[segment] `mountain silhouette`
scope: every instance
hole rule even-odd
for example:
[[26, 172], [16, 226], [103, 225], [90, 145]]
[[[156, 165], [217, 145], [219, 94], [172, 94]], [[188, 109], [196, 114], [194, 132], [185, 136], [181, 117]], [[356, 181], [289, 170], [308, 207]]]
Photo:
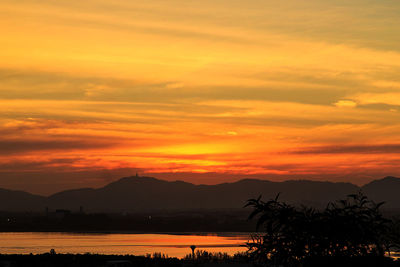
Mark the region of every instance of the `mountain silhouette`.
[[384, 208], [395, 209], [400, 209], [400, 178], [389, 176], [379, 180], [375, 180], [367, 184], [362, 187], [363, 192], [372, 199], [377, 202], [385, 202]]
[[362, 190], [367, 196], [376, 201], [387, 201], [387, 207], [400, 210], [400, 178], [389, 177], [374, 181], [362, 187], [349, 183], [337, 182], [339, 183], [303, 180], [293, 180], [281, 182], [274, 182], [265, 180], [249, 179], [244, 179], [236, 182], [213, 185], [196, 185], [181, 181], [175, 181], [171, 182], [149, 177], [126, 177], [98, 189], [86, 188], [63, 191], [47, 197], [33, 195], [25, 192], [0, 189], [0, 211], [42, 211], [46, 207], [53, 210], [58, 209], [68, 209], [76, 212], [81, 207], [90, 212], [137, 212], [161, 210], [166, 211], [201, 210], [232, 209], [241, 209], [247, 200], [262, 195], [264, 199], [274, 198], [279, 192], [281, 200], [296, 204], [302, 204], [322, 207], [331, 201], [344, 198], [345, 196]]
[[38, 210], [40, 208], [44, 208], [46, 201], [46, 197], [35, 195], [22, 191], [18, 191], [3, 189], [0, 188], [0, 211], [16, 211], [21, 212]]
[[357, 191], [358, 187], [348, 183], [339, 183], [304, 181], [273, 182], [253, 179], [247, 179], [232, 183], [226, 183], [215, 185], [196, 185], [180, 181], [170, 182], [148, 177], [126, 177], [99, 189], [87, 189], [71, 190], [59, 193], [49, 197], [48, 206], [54, 208], [72, 209], [81, 206], [93, 211], [140, 211], [157, 210], [230, 209], [241, 208], [247, 199], [257, 197], [261, 194], [267, 198], [274, 197], [277, 193], [282, 192], [282, 199], [293, 202], [317, 204], [324, 203]]

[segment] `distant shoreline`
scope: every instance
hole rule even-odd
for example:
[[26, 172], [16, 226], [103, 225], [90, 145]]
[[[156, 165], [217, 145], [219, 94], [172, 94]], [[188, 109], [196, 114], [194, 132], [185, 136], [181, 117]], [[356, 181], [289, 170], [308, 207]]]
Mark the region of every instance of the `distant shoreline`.
[[162, 231], [124, 231], [114, 230], [112, 231], [0, 231], [0, 235], [2, 233], [50, 233], [73, 234], [147, 234], [180, 235], [187, 235], [212, 236], [216, 236], [227, 237], [240, 235], [243, 236], [256, 234], [256, 232], [239, 232], [241, 231], [234, 232], [228, 231], [230, 232], [226, 232], [218, 231], [220, 232], [208, 231], [194, 231], [190, 232], [186, 231], [182, 232], [172, 231], [174, 232]]

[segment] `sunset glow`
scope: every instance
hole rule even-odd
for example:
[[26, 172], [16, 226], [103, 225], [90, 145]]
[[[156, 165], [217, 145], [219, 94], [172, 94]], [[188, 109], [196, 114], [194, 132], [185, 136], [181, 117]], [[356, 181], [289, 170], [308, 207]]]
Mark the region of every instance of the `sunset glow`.
[[115, 1], [97, 0], [82, 1], [24, 0], [20, 1], [2, 0], [0, 4], [0, 177], [0, 187], [25, 190], [46, 195], [64, 189], [82, 187], [98, 187], [124, 176], [139, 174], [174, 180], [211, 184], [253, 177], [278, 181], [290, 179], [306, 179], [340, 181], [362, 184], [387, 175], [400, 175], [400, 5], [400, 1], [378, 1], [345, 0], [323, 1], [311, 0], [282, 2], [250, 0], [246, 1], [226, 0], [183, 1], [177, 0]]

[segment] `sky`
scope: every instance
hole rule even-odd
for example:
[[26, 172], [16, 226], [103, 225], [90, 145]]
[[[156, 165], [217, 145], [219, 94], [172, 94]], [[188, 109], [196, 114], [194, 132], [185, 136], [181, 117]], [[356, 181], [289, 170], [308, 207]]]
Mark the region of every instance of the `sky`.
[[124, 176], [147, 175], [169, 180], [183, 180], [198, 184], [212, 184], [235, 181], [244, 177], [274, 180], [305, 179], [364, 184], [387, 175], [400, 176], [400, 10], [399, 0], [291, 0], [280, 2], [269, 0], [146, 0], [89, 0], [85, 1], [33, 0], [0, 0], [0, 187], [27, 191], [44, 195], [71, 188], [103, 186]]

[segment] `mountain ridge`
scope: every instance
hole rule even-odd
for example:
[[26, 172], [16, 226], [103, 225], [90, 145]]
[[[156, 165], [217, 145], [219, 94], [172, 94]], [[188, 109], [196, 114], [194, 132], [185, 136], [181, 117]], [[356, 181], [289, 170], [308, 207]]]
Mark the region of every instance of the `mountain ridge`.
[[0, 189], [0, 211], [42, 211], [47, 207], [51, 209], [61, 209], [78, 210], [81, 206], [90, 212], [140, 212], [152, 210], [164, 210], [168, 211], [200, 209], [204, 210], [219, 209], [238, 209], [242, 207], [247, 199], [262, 195], [264, 199], [274, 198], [280, 192], [280, 199], [288, 202], [316, 206], [321, 206], [335, 200], [343, 198], [347, 195], [361, 190], [375, 201], [386, 201], [386, 207], [393, 209], [400, 209], [400, 196], [396, 193], [400, 191], [400, 178], [389, 176], [375, 180], [361, 187], [348, 182], [338, 182], [303, 180], [290, 180], [279, 182], [255, 179], [242, 179], [235, 182], [212, 185], [197, 185], [182, 181], [166, 181], [151, 177], [142, 177], [132, 176], [119, 179], [100, 188], [82, 188], [62, 191], [46, 197], [32, 194], [22, 191], [16, 191], [4, 189]]

